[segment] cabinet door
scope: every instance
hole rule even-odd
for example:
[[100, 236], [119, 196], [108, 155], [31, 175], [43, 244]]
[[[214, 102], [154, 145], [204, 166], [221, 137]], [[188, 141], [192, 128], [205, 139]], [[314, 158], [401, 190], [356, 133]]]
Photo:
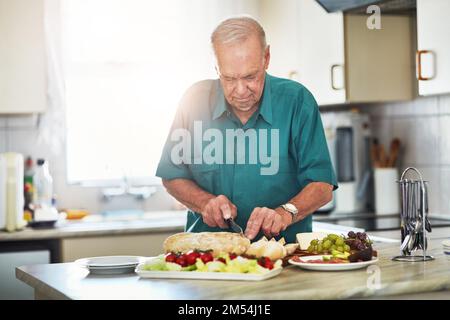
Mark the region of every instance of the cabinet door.
[[450, 7], [450, 1], [446, 0], [417, 0], [417, 31], [418, 43], [417, 66], [417, 74], [419, 81], [419, 95], [441, 94], [450, 92], [450, 21], [449, 17]]
[[298, 28], [298, 0], [263, 0], [261, 3], [261, 22], [262, 26], [265, 30], [267, 42], [270, 46], [271, 56], [268, 72], [275, 76], [285, 78], [290, 78], [294, 80], [298, 80], [297, 75], [299, 64], [298, 37], [299, 39]]
[[45, 46], [44, 31], [44, 0], [39, 0], [0, 0], [0, 113], [24, 113], [43, 112], [46, 106]]
[[99, 236], [61, 239], [61, 256], [62, 262], [72, 262], [81, 258], [99, 256], [121, 255], [152, 256], [160, 255], [163, 251], [163, 243], [166, 238], [173, 234], [173, 232], [164, 232], [158, 233], [157, 232], [146, 234], [134, 234], [110, 236]]
[[414, 78], [414, 52], [415, 48], [413, 43], [414, 35], [415, 20], [413, 16], [405, 15], [383, 15], [381, 19], [381, 29], [367, 29], [367, 15], [359, 15], [345, 14], [344, 21], [345, 38], [346, 80], [346, 94], [348, 102], [357, 103], [410, 100], [416, 97], [416, 82]]
[[310, 90], [316, 99], [319, 105], [336, 104], [345, 102], [346, 97], [344, 79], [344, 25], [342, 13], [327, 13], [316, 1], [308, 0], [300, 0], [298, 3], [298, 29], [299, 55], [298, 80]]
[[15, 273], [15, 268], [25, 265], [46, 264], [50, 263], [50, 252], [46, 250], [37, 250], [35, 251], [32, 250], [28, 251], [1, 252], [0, 255], [0, 300], [32, 300], [34, 297], [34, 293], [32, 288], [16, 278]]

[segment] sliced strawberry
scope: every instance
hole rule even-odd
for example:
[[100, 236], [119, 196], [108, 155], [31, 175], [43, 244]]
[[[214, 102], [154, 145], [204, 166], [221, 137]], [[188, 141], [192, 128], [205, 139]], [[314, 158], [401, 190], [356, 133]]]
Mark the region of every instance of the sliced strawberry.
[[273, 269], [274, 265], [272, 261], [267, 257], [262, 257], [258, 259], [257, 263], [261, 266], [270, 270]]
[[201, 261], [206, 264], [206, 263], [214, 260], [214, 259], [211, 253], [207, 252], [206, 253], [202, 253], [200, 257]]
[[185, 267], [188, 266], [186, 255], [182, 254], [184, 255], [179, 256], [176, 260], [175, 262], [181, 266], [181, 267]]
[[201, 256], [199, 252], [193, 251], [191, 251], [186, 254], [186, 260], [188, 265], [192, 265], [196, 263], [196, 259], [201, 257], [199, 256]]
[[173, 253], [168, 253], [167, 255], [166, 253], [165, 260], [166, 262], [170, 262], [175, 263], [177, 258], [177, 255]]
[[226, 264], [226, 260], [223, 258], [221, 257], [216, 260], [219, 261], [225, 264]]

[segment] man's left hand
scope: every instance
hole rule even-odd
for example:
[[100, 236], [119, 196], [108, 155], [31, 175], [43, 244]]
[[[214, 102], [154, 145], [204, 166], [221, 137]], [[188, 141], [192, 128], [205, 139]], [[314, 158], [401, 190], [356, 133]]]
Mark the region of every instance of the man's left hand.
[[269, 238], [276, 236], [278, 236], [280, 232], [285, 230], [292, 222], [292, 216], [282, 208], [272, 209], [265, 207], [256, 207], [252, 212], [248, 221], [247, 226], [245, 233], [246, 237], [251, 240], [255, 238], [261, 229], [265, 236]]

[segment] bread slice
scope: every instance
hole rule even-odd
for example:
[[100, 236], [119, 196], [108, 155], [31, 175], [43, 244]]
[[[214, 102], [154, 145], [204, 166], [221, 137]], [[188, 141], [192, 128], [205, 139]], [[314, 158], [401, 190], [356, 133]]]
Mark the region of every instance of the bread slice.
[[178, 233], [168, 237], [164, 242], [163, 247], [165, 252], [185, 253], [191, 250], [198, 250], [203, 251], [212, 250], [213, 257], [216, 257], [222, 253], [233, 253], [239, 255], [241, 255], [246, 252], [250, 245], [250, 240], [236, 233], [226, 232], [209, 232], [191, 233], [186, 232], [182, 233]]

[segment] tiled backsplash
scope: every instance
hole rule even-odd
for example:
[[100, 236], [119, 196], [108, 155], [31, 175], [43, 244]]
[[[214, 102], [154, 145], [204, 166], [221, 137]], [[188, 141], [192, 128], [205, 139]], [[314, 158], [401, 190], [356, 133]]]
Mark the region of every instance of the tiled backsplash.
[[[421, 97], [413, 101], [382, 104], [373, 104], [361, 106], [360, 110], [371, 115], [373, 132], [387, 148], [392, 138], [397, 137], [402, 140], [402, 146], [399, 168], [403, 169], [409, 166], [417, 167], [422, 173], [425, 179], [429, 181], [430, 203], [430, 211], [437, 214], [450, 215], [450, 149], [450, 95], [443, 96]], [[65, 177], [65, 157], [64, 150], [57, 153], [44, 143], [38, 141], [38, 131], [34, 117], [0, 117], [0, 152], [14, 151], [35, 157], [43, 157], [50, 160], [50, 169], [55, 181], [55, 189], [58, 195], [58, 200], [61, 207], [83, 207], [95, 212], [104, 210], [130, 208], [148, 210], [162, 210], [170, 208], [173, 204], [171, 197], [164, 191], [162, 187], [158, 187], [158, 192], [145, 202], [137, 202], [131, 199], [117, 199], [110, 203], [105, 203], [100, 200], [100, 190], [96, 188], [85, 188], [67, 185]]]
[[429, 194], [430, 212], [435, 214], [450, 215], [450, 176], [450, 95], [420, 97], [413, 101], [381, 104], [371, 104], [358, 108], [363, 112], [371, 114], [372, 132], [387, 149], [391, 140], [396, 137], [400, 139], [402, 143], [399, 165], [399, 169], [402, 170], [409, 166], [414, 166], [421, 172], [425, 180], [429, 180]]

